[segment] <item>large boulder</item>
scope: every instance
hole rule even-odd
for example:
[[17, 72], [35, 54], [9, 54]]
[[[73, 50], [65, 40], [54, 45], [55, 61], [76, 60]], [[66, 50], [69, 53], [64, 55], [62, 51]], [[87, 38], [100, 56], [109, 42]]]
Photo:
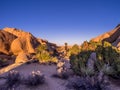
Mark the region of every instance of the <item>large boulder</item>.
[[22, 31], [23, 30], [19, 30], [15, 28], [4, 28], [4, 31], [6, 31], [18, 37], [12, 42], [11, 46], [11, 50], [15, 56], [16, 55], [17, 55], [22, 52], [27, 53], [35, 53], [35, 49], [39, 44], [40, 46], [40, 42], [38, 42], [37, 38], [34, 37], [31, 33]]
[[15, 63], [23, 63], [28, 61], [27, 54], [26, 54], [23, 52], [21, 52], [21, 54], [20, 52], [16, 58]]
[[14, 40], [11, 45], [11, 50], [15, 56], [16, 55], [17, 55], [22, 52], [29, 53], [35, 53], [35, 49], [32, 44], [33, 44], [35, 43], [31, 43], [31, 42], [30, 38], [25, 38], [27, 39], [22, 38], [18, 38]]
[[0, 53], [9, 54], [10, 54], [10, 47], [13, 40], [17, 38], [16, 36], [12, 34], [2, 30], [0, 30]]
[[91, 40], [95, 42], [103, 41], [104, 40], [109, 42], [112, 43], [120, 36], [120, 26], [119, 26], [114, 29], [110, 31], [96, 37], [92, 39]]
[[120, 51], [120, 44], [119, 46], [120, 38], [120, 26], [119, 24], [116, 28], [110, 31], [96, 37], [90, 40], [95, 42], [104, 41], [110, 42], [113, 46], [114, 46], [118, 48]]

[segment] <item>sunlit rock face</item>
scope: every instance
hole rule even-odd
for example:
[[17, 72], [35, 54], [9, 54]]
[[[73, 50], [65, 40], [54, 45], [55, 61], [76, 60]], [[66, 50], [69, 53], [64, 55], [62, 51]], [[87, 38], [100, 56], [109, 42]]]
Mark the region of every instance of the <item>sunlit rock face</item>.
[[23, 52], [21, 52], [21, 54], [20, 52], [16, 58], [15, 63], [23, 63], [28, 61], [27, 55]]
[[14, 55], [17, 55], [22, 52], [29, 53], [35, 53], [35, 49], [40, 43], [38, 41], [31, 33], [22, 31], [23, 30], [19, 30], [15, 28], [4, 28], [3, 30], [12, 34], [16, 36], [18, 38], [14, 39], [14, 40], [11, 44], [10, 49], [11, 47], [11, 51], [12, 51]]
[[38, 47], [38, 45], [45, 44], [47, 45], [49, 50], [52, 50], [50, 49], [55, 50], [56, 48], [56, 44], [51, 43], [46, 40], [40, 39], [39, 37], [39, 39], [33, 36], [31, 33], [27, 32], [24, 31], [19, 29], [13, 28], [7, 28], [9, 27], [5, 28], [2, 30], [0, 30], [0, 47], [1, 47], [0, 49], [0, 53], [9, 54], [20, 55], [18, 54], [22, 52], [26, 53], [30, 53], [28, 54], [32, 53], [36, 53], [35, 52], [36, 47]]
[[13, 41], [14, 40], [17, 38], [16, 36], [8, 32], [1, 30], [0, 31], [0, 53], [9, 54], [10, 54], [11, 50], [10, 49], [11, 44]]
[[106, 41], [110, 42], [113, 46], [116, 46], [119, 50], [120, 46], [119, 44], [120, 40], [120, 25], [117, 25], [114, 29], [110, 31], [96, 37], [90, 40], [96, 42], [102, 41]]

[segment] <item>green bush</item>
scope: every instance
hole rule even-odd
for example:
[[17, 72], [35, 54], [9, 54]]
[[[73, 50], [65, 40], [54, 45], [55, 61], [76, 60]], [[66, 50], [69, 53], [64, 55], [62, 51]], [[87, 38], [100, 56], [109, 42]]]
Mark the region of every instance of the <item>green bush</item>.
[[57, 63], [57, 58], [50, 55], [50, 54], [47, 49], [47, 46], [45, 45], [41, 45], [37, 48], [36, 55], [36, 56], [40, 63], [51, 63], [49, 62]]
[[82, 69], [86, 67], [86, 64], [89, 57], [91, 53], [91, 51], [86, 52], [85, 50], [85, 52], [81, 52], [77, 55], [73, 54], [70, 56], [70, 61], [71, 67], [76, 74], [82, 75]]
[[14, 70], [10, 71], [9, 71], [6, 77], [6, 82], [7, 88], [12, 88], [14, 85], [19, 84], [21, 80], [21, 76], [19, 72]]
[[[98, 73], [99, 71], [103, 71], [105, 74], [110, 75], [119, 75], [120, 73], [120, 52], [117, 48], [113, 46], [108, 42], [104, 41], [105, 42], [98, 42], [98, 43], [90, 41], [90, 42], [85, 41], [81, 46], [80, 52], [77, 54], [72, 54], [70, 57], [70, 63], [73, 70], [76, 74], [83, 75], [87, 75], [91, 74], [90, 75], [94, 73]], [[94, 70], [89, 70], [87, 67], [87, 63], [90, 56], [92, 52], [95, 52], [96, 54], [96, 59], [97, 59], [94, 65], [94, 67], [97, 67], [93, 69], [95, 69], [95, 72], [93, 72]]]
[[80, 51], [80, 49], [78, 45], [76, 44], [72, 46], [73, 47], [69, 49], [69, 55], [76, 54], [78, 54]]

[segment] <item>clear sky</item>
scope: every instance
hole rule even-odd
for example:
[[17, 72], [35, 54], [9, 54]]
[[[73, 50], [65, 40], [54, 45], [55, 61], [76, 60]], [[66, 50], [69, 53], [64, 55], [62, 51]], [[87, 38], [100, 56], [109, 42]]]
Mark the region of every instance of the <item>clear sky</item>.
[[60, 44], [64, 44], [64, 42], [68, 42], [68, 44], [72, 44], [75, 43], [79, 44], [85, 40], [88, 40], [98, 35], [108, 31], [112, 29], [119, 23], [120, 23], [120, 0], [0, 0], [0, 28], [9, 27], [13, 27], [25, 30], [26, 31], [30, 32], [35, 36], [45, 39], [46, 39], [51, 42], [54, 42]]

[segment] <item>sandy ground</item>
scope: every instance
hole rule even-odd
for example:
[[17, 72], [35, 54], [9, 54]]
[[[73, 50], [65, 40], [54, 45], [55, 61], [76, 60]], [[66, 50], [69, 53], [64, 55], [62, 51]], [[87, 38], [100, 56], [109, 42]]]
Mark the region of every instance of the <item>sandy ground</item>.
[[[52, 75], [56, 73], [56, 65], [42, 65], [35, 63], [31, 63], [33, 64], [27, 64], [21, 65], [21, 66], [14, 69], [15, 70], [19, 71], [21, 74], [22, 75], [25, 77], [26, 77], [33, 71], [38, 71], [38, 70], [45, 75], [45, 80], [46, 78], [45, 82], [46, 80], [45, 84], [35, 87], [28, 87], [24, 85], [20, 85], [16, 88], [13, 90], [66, 90], [66, 82], [68, 81], [57, 78], [52, 77]], [[6, 73], [1, 76], [4, 76], [8, 73]]]
[[[24, 85], [21, 84], [14, 88], [13, 90], [70, 90], [66, 88], [66, 84], [68, 83], [68, 80], [64, 80], [57, 78], [52, 77], [53, 74], [56, 74], [56, 65], [41, 65], [37, 63], [31, 63], [33, 64], [28, 64], [18, 65], [18, 68], [17, 65], [13, 64], [12, 66], [8, 66], [12, 68], [15, 67], [13, 70], [15, 70], [19, 71], [22, 76], [26, 77], [33, 71], [38, 71], [38, 70], [45, 75], [45, 84], [34, 87], [28, 87]], [[115, 81], [111, 80], [111, 87], [110, 85], [111, 89], [109, 90], [120, 90], [120, 81]], [[4, 74], [0, 75], [0, 77], [7, 75], [7, 71], [9, 70], [6, 69], [2, 69], [2, 73]], [[0, 79], [0, 86], [4, 86], [2, 85], [5, 81], [4, 79]], [[66, 60], [66, 63], [68, 63], [67, 65], [69, 68], [69, 64]], [[6, 71], [4, 73], [4, 70], [8, 70]], [[72, 78], [71, 76], [70, 78]]]

